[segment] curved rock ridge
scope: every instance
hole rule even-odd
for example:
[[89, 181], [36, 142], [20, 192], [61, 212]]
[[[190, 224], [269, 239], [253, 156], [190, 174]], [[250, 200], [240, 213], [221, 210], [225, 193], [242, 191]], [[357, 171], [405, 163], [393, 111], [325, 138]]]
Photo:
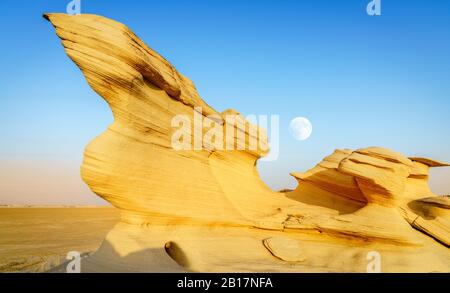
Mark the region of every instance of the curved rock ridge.
[[86, 147], [81, 173], [83, 179], [93, 192], [105, 199], [121, 211], [121, 221], [110, 231], [99, 250], [82, 261], [82, 271], [137, 272], [168, 271], [192, 271], [215, 272], [227, 271], [366, 272], [368, 265], [368, 256], [375, 251], [381, 256], [381, 270], [387, 272], [450, 271], [450, 211], [447, 198], [435, 196], [428, 187], [428, 167], [449, 166], [440, 162], [423, 158], [408, 158], [399, 153], [384, 148], [374, 147], [356, 150], [337, 150], [306, 173], [291, 173], [300, 182], [294, 191], [274, 192], [261, 181], [255, 167], [258, 159], [268, 153], [267, 135], [264, 130], [248, 121], [234, 109], [219, 113], [203, 101], [192, 82], [177, 71], [166, 59], [150, 48], [123, 24], [97, 15], [45, 14], [45, 18], [53, 24], [67, 54], [81, 70], [90, 86], [108, 102], [115, 121]]

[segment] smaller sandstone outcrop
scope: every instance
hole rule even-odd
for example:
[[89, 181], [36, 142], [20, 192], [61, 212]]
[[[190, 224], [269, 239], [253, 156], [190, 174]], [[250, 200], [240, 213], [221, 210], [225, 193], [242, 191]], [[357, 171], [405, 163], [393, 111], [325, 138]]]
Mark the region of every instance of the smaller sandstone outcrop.
[[[450, 245], [450, 198], [443, 196], [439, 197], [433, 194], [428, 185], [429, 167], [441, 167], [450, 165], [432, 159], [412, 157], [408, 158], [399, 153], [381, 147], [372, 147], [353, 151], [347, 149], [337, 150], [331, 155], [327, 157], [315, 167], [305, 173], [291, 173], [300, 182], [297, 190], [287, 196], [305, 201], [306, 187], [313, 186], [316, 190], [315, 204], [321, 205], [336, 209], [344, 213], [357, 210], [369, 204], [377, 204], [382, 206], [398, 208], [405, 219], [411, 226], [448, 246]], [[334, 201], [330, 201], [330, 195], [335, 195]], [[342, 197], [341, 201], [337, 197]]]

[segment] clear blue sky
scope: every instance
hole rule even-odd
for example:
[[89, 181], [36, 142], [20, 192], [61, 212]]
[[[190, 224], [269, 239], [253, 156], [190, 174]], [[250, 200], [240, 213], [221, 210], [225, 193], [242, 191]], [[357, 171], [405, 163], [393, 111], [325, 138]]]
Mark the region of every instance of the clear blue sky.
[[[82, 12], [99, 14], [125, 23], [148, 44], [172, 62], [179, 71], [194, 81], [202, 97], [218, 111], [234, 108], [245, 114], [279, 114], [281, 118], [281, 155], [276, 162], [259, 164], [259, 169], [266, 182], [274, 188], [295, 185], [288, 172], [308, 169], [336, 148], [355, 148], [376, 145], [388, 147], [408, 155], [425, 156], [450, 162], [450, 1], [411, 0], [407, 1], [382, 0], [382, 16], [369, 17], [365, 10], [369, 0], [251, 1], [240, 0], [208, 1], [122, 1], [82, 0]], [[2, 0], [0, 4], [2, 33], [0, 86], [0, 162], [25, 162], [57, 169], [61, 162], [77, 176], [84, 146], [112, 122], [112, 116], [105, 102], [90, 89], [79, 70], [66, 56], [52, 27], [41, 16], [43, 12], [65, 12], [67, 1], [22, 1]], [[305, 141], [296, 141], [289, 135], [288, 124], [296, 115], [310, 118], [314, 128], [311, 138]], [[89, 202], [92, 196], [88, 194], [72, 202]], [[10, 197], [6, 201], [22, 200]]]

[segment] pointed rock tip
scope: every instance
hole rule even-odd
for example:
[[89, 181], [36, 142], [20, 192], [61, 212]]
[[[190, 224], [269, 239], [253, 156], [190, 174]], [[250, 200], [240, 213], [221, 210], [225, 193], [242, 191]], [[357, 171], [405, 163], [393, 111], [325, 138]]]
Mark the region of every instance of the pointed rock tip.
[[292, 172], [288, 174], [297, 179], [303, 179], [305, 177], [305, 173], [303, 172]]
[[410, 160], [424, 164], [430, 167], [441, 167], [450, 166], [450, 164], [448, 163], [443, 162], [427, 158], [417, 157], [409, 157]]

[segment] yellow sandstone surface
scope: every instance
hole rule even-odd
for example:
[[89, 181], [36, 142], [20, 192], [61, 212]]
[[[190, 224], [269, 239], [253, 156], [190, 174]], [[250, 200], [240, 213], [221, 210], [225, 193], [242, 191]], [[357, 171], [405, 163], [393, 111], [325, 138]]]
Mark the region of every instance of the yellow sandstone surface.
[[[439, 197], [431, 192], [428, 186], [428, 168], [449, 165], [426, 158], [408, 158], [399, 153], [378, 147], [355, 150], [337, 150], [306, 173], [291, 173], [300, 183], [294, 191], [277, 193], [268, 188], [257, 175], [256, 161], [268, 152], [264, 131], [245, 120], [242, 124], [231, 125], [224, 117], [231, 114], [241, 118], [237, 111], [229, 110], [220, 113], [208, 106], [199, 95], [193, 83], [177, 71], [167, 60], [150, 48], [122, 23], [94, 15], [45, 14], [46, 18], [53, 24], [67, 54], [81, 70], [90, 86], [107, 101], [114, 115], [114, 122], [87, 146], [81, 170], [82, 177], [91, 190], [121, 210], [121, 220], [109, 233], [98, 251], [81, 262], [83, 272], [162, 272], [167, 271], [238, 272], [366, 272], [368, 252], [377, 251], [381, 257], [381, 271], [386, 272], [450, 272], [450, 206], [448, 197]], [[200, 131], [185, 131], [188, 148], [173, 149], [174, 131], [173, 118], [180, 115], [191, 121], [201, 118], [203, 125]], [[219, 143], [199, 142], [195, 138], [216, 122], [223, 127], [223, 134], [232, 129], [234, 150], [225, 148]], [[251, 148], [251, 137], [258, 137], [262, 143]]]

